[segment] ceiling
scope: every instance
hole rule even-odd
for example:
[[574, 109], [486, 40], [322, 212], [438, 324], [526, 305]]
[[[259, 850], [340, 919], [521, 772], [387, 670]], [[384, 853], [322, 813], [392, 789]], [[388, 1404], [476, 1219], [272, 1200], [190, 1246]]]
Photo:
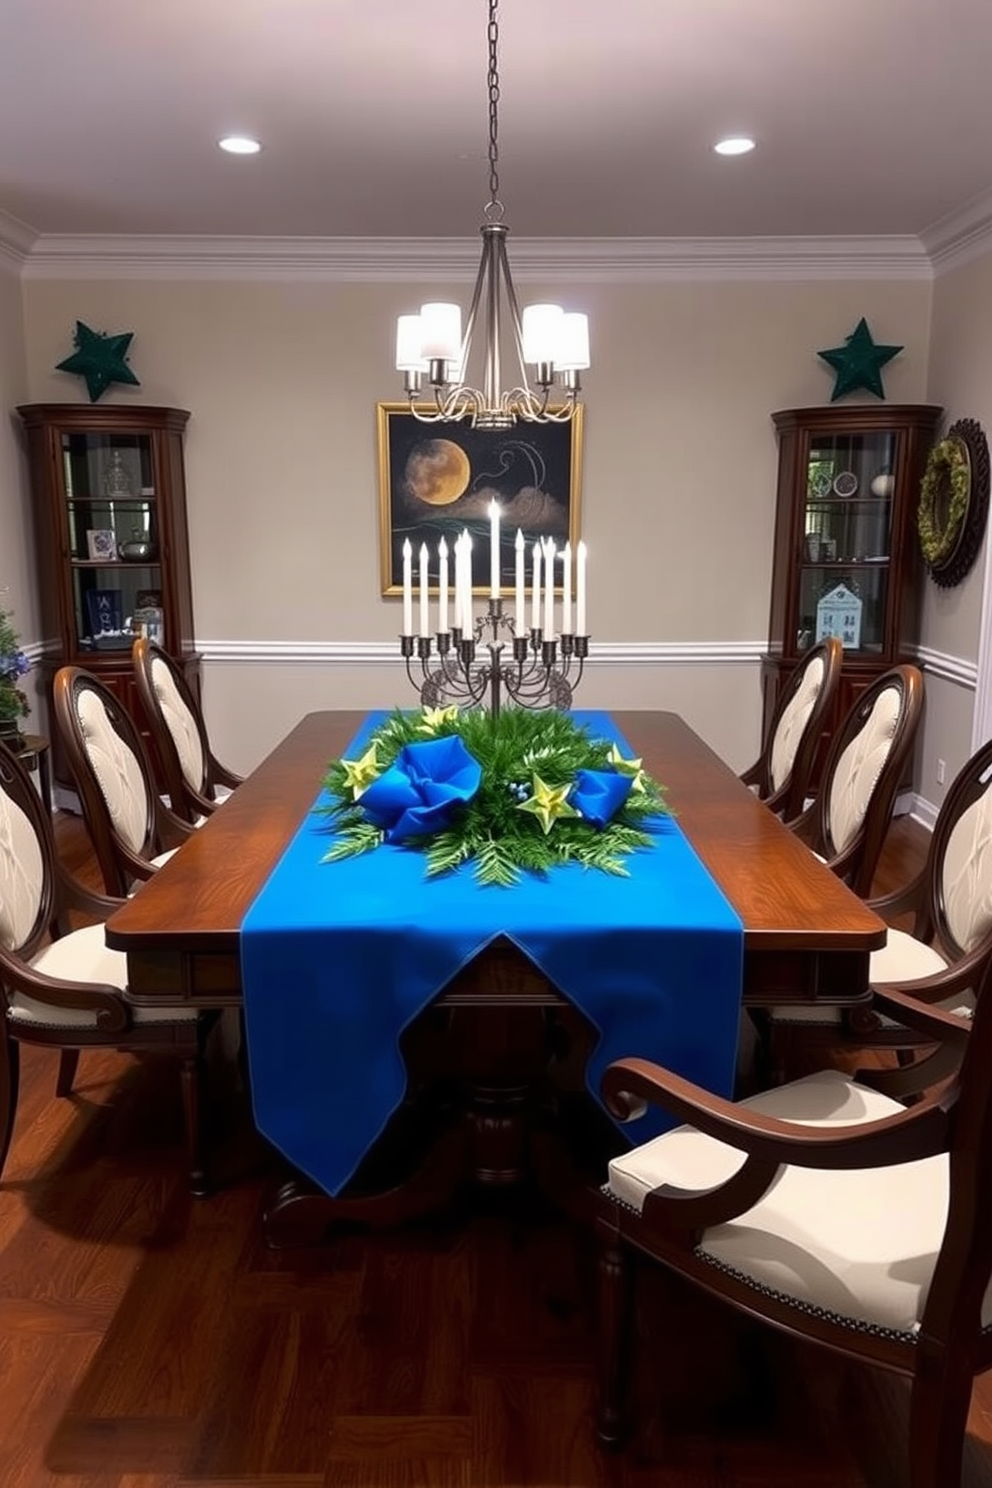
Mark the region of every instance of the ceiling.
[[[478, 226], [487, 194], [486, 0], [171, 0], [2, 0], [0, 7], [0, 209], [39, 234], [370, 237], [469, 236]], [[992, 9], [987, 0], [501, 0], [500, 192], [515, 235], [530, 237], [682, 237], [916, 235], [992, 188], [992, 111], [988, 104]], [[229, 158], [214, 143], [230, 131], [255, 134], [265, 147], [257, 158]], [[750, 156], [723, 160], [710, 149], [717, 137], [743, 131], [759, 141]]]

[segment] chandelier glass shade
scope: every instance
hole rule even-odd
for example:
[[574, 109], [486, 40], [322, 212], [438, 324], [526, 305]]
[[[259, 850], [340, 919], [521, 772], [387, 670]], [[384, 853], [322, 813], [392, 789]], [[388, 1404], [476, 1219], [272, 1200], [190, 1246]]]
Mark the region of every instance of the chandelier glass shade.
[[[567, 422], [573, 416], [581, 390], [580, 373], [590, 365], [587, 316], [552, 304], [532, 304], [520, 312], [510, 270], [507, 249], [508, 228], [499, 196], [498, 157], [498, 0], [489, 0], [489, 145], [489, 196], [481, 228], [482, 254], [464, 332], [458, 304], [434, 302], [422, 305], [419, 314], [400, 315], [397, 325], [396, 368], [404, 374], [404, 386], [411, 413], [422, 422], [470, 419], [475, 428], [510, 428], [519, 420], [538, 423]], [[501, 364], [505, 326], [513, 347], [518, 384], [504, 389]], [[482, 347], [480, 386], [471, 386], [466, 379], [479, 363], [472, 348], [477, 337]], [[533, 367], [533, 386], [528, 377], [527, 367]]]

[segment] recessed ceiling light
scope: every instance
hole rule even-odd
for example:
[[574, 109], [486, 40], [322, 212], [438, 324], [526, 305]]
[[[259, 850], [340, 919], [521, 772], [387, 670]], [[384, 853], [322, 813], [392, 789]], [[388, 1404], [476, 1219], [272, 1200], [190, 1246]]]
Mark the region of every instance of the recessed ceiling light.
[[742, 136], [725, 138], [716, 143], [713, 147], [716, 153], [726, 156], [732, 156], [746, 154], [755, 148], [755, 142], [752, 138]]
[[218, 141], [219, 147], [227, 153], [242, 155], [252, 155], [260, 152], [261, 146], [257, 140], [246, 136], [228, 136]]

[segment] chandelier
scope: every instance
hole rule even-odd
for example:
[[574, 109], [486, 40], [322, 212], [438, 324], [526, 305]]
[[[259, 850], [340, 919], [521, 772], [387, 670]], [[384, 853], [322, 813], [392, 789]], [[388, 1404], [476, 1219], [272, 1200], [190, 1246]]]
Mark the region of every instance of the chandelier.
[[[581, 390], [580, 372], [590, 365], [587, 315], [564, 311], [559, 305], [539, 304], [525, 307], [521, 318], [511, 276], [506, 246], [509, 233], [499, 195], [498, 154], [498, 112], [499, 96], [497, 0], [490, 0], [488, 25], [489, 195], [481, 228], [482, 255], [463, 337], [459, 305], [435, 302], [422, 305], [419, 314], [398, 317], [396, 366], [403, 374], [410, 412], [421, 422], [471, 419], [473, 426], [485, 429], [511, 428], [518, 419], [535, 423], [567, 422], [573, 417]], [[520, 380], [519, 385], [501, 391], [501, 348], [505, 306], [508, 311]], [[481, 388], [471, 387], [466, 380], [481, 306], [483, 310], [484, 347]], [[434, 398], [422, 402], [425, 378]], [[534, 365], [533, 387], [528, 380], [526, 364]], [[552, 393], [562, 401], [551, 403]]]

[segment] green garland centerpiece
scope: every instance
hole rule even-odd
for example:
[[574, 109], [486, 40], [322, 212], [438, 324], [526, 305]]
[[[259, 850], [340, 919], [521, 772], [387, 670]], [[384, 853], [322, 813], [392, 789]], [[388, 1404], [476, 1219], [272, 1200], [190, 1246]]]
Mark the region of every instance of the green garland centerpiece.
[[650, 843], [649, 819], [670, 813], [663, 788], [641, 768], [641, 759], [625, 759], [615, 743], [594, 737], [566, 713], [512, 708], [497, 713], [448, 707], [407, 712], [396, 710], [371, 736], [360, 759], [333, 761], [323, 782], [335, 801], [321, 810], [330, 817], [338, 837], [322, 861], [331, 862], [373, 850], [385, 842], [406, 845], [425, 854], [427, 877], [451, 872], [469, 862], [480, 885], [510, 886], [525, 872], [544, 874], [554, 866], [570, 862], [626, 877], [625, 856]]
[[[946, 562], [955, 549], [967, 511], [971, 485], [971, 468], [968, 447], [957, 435], [950, 434], [931, 447], [921, 485], [917, 519], [921, 552], [929, 567], [939, 567]], [[938, 498], [945, 489], [947, 493], [945, 501], [939, 502]]]

